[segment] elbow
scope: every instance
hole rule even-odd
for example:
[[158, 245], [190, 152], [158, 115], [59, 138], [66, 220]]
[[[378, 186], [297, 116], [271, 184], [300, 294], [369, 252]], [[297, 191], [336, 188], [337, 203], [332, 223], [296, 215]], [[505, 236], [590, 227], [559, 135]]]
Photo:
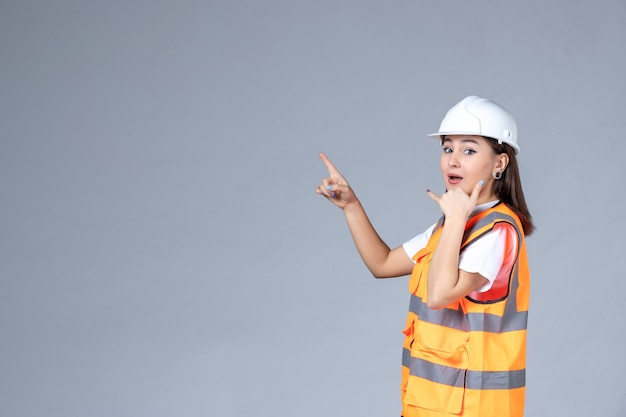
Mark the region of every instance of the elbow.
[[383, 266], [378, 266], [380, 267], [368, 267], [369, 270], [372, 275], [375, 279], [380, 279], [389, 278], [395, 276], [392, 272], [387, 269]]
[[428, 299], [426, 305], [427, 303], [428, 308], [432, 310], [438, 310], [443, 308], [444, 306], [445, 308], [445, 304], [442, 303], [435, 300]]
[[450, 304], [450, 300], [449, 300], [445, 297], [439, 294], [428, 294], [426, 302], [427, 307], [430, 309], [434, 310], [438, 310], [443, 308]]
[[371, 273], [374, 278], [377, 279], [387, 278], [387, 276], [380, 271], [376, 270], [370, 270]]

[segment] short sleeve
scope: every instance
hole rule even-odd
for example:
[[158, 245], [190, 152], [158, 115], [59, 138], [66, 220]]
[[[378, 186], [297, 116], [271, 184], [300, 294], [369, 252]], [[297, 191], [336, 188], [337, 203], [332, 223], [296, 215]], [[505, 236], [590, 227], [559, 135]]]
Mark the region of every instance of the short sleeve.
[[427, 245], [428, 241], [432, 235], [435, 225], [434, 224], [422, 233], [416, 236], [403, 244], [404, 250], [408, 257], [412, 260], [413, 256]]
[[460, 253], [459, 268], [470, 273], [478, 273], [490, 281], [476, 291], [481, 292], [485, 292], [490, 289], [504, 263], [505, 258], [508, 259], [512, 254], [505, 254], [506, 242], [510, 235], [515, 236], [516, 232], [513, 226], [507, 223], [498, 223], [492, 230], [473, 242]]

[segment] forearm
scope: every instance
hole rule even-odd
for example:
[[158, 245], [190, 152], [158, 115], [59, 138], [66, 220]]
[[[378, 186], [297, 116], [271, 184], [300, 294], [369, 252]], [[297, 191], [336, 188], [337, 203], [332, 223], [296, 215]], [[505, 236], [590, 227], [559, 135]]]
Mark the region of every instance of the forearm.
[[430, 263], [428, 277], [427, 293], [429, 306], [440, 307], [447, 304], [452, 294], [459, 281], [459, 266], [460, 248], [465, 227], [465, 221], [462, 217], [447, 219], [437, 246]]
[[344, 214], [350, 231], [356, 247], [361, 257], [365, 264], [375, 277], [385, 277], [390, 276], [387, 270], [386, 265], [390, 251], [389, 247], [380, 237], [373, 226], [359, 201], [357, 200], [344, 208]]

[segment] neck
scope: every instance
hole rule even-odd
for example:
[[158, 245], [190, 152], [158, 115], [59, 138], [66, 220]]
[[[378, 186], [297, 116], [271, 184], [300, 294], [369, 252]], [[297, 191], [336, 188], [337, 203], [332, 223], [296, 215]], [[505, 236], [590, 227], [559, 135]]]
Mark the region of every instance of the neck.
[[481, 193], [478, 198], [477, 205], [483, 204], [491, 201], [498, 200], [498, 199], [494, 192], [492, 191], [488, 193]]

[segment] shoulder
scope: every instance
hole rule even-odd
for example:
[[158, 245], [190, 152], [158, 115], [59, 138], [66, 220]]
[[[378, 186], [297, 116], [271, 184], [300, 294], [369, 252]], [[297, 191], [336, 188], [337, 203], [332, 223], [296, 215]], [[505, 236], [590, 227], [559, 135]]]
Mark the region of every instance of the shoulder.
[[437, 223], [431, 226], [423, 232], [406, 242], [402, 245], [408, 257], [411, 258], [419, 251], [427, 245], [428, 241], [432, 235], [434, 230], [437, 225]]

